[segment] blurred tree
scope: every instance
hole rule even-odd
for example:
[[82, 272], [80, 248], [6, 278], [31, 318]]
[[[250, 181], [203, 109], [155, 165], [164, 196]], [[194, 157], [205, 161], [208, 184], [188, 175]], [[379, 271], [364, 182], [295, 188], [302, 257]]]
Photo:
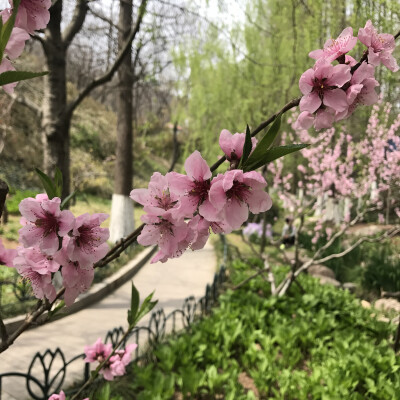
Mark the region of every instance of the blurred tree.
[[51, 174], [55, 166], [59, 167], [63, 174], [64, 180], [63, 196], [67, 195], [70, 190], [70, 128], [72, 115], [80, 103], [96, 88], [111, 80], [121, 64], [125, 55], [130, 49], [133, 41], [139, 31], [144, 14], [147, 0], [142, 0], [139, 8], [136, 22], [130, 31], [123, 46], [110, 67], [104, 74], [96, 78], [92, 79], [88, 83], [73, 100], [67, 102], [66, 87], [67, 82], [66, 75], [66, 69], [67, 51], [72, 41], [81, 29], [84, 23], [89, 9], [89, 0], [77, 0], [71, 20], [63, 32], [61, 28], [63, 20], [62, 16], [63, 0], [57, 0], [50, 9], [51, 18], [43, 37], [37, 34], [36, 38], [42, 44], [45, 55], [46, 67], [49, 72], [45, 79], [44, 90], [42, 124], [44, 155], [44, 171]]
[[[222, 128], [243, 132], [246, 125], [255, 126], [282, 107], [286, 102], [299, 95], [298, 81], [302, 73], [313, 65], [313, 60], [307, 56], [310, 51], [322, 47], [327, 38], [338, 36], [344, 27], [352, 25], [357, 36], [359, 26], [363, 27], [368, 19], [372, 19], [373, 23], [383, 32], [395, 33], [398, 28], [399, 2], [390, 0], [367, 1], [351, 0], [248, 0], [244, 11], [246, 21], [244, 25], [235, 24], [231, 26], [222, 22], [207, 25], [203, 37], [191, 39], [175, 56], [175, 64], [182, 78], [179, 86], [183, 107], [186, 113], [191, 140], [186, 143], [186, 150], [201, 146], [206, 156], [214, 160], [218, 153], [218, 135]], [[398, 76], [380, 68], [378, 72], [380, 82], [384, 82], [381, 89], [387, 99], [393, 103], [399, 100]], [[357, 135], [360, 131], [360, 123], [366, 127], [368, 113], [360, 109], [350, 123]], [[362, 46], [358, 45], [355, 50], [358, 56], [362, 55]]]
[[[133, 203], [129, 196], [132, 189], [133, 169], [133, 151], [132, 146], [133, 142], [132, 109], [134, 72], [132, 64], [132, 49], [128, 50], [118, 71], [117, 116], [117, 136], [116, 157], [114, 171], [114, 192], [112, 198], [111, 218], [110, 227], [110, 239], [113, 243], [126, 236], [134, 230]], [[132, 19], [133, 5], [132, 0], [120, 0], [118, 43], [119, 52], [121, 51], [129, 35], [132, 23]]]

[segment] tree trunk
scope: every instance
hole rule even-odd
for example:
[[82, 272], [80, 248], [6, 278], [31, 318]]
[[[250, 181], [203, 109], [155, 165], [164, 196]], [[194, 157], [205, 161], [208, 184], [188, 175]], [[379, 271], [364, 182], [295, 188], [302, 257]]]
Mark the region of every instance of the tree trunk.
[[44, 83], [43, 115], [42, 120], [42, 139], [44, 151], [43, 167], [45, 172], [53, 177], [55, 167], [59, 168], [63, 175], [63, 179], [64, 183], [62, 197], [68, 196], [70, 189], [69, 135], [70, 119], [66, 115], [67, 98], [66, 97], [66, 48], [63, 43], [61, 35], [61, 25], [62, 1], [58, 0], [50, 9], [51, 15], [50, 21], [45, 31], [46, 37], [43, 46], [46, 58], [46, 68], [49, 73], [45, 78]]
[[[110, 240], [115, 242], [121, 238], [126, 236], [133, 231], [134, 227], [133, 210], [133, 203], [129, 196], [132, 189], [133, 167], [133, 159], [132, 148], [133, 140], [132, 117], [132, 102], [133, 98], [132, 89], [134, 77], [132, 67], [132, 50], [130, 49], [125, 56], [123, 61], [118, 71], [117, 118], [117, 143], [115, 169], [114, 192], [112, 200], [112, 204], [110, 228]], [[129, 34], [132, 24], [132, 17], [133, 5], [132, 0], [120, 0], [118, 46], [120, 52]]]

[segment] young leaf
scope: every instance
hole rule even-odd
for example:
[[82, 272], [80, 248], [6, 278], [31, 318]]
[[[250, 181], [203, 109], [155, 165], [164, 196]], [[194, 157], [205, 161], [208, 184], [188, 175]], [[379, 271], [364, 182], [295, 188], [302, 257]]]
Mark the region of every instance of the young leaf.
[[71, 199], [75, 196], [77, 192], [75, 191], [74, 191], [68, 195], [64, 200], [62, 200], [60, 207], [61, 210], [63, 210], [67, 205]]
[[131, 296], [131, 306], [129, 311], [128, 309], [128, 322], [131, 326], [135, 321], [136, 317], [139, 307], [140, 298], [139, 297], [139, 293], [136, 288], [132, 281]]
[[56, 196], [61, 198], [63, 185], [63, 178], [61, 170], [60, 170], [57, 166], [55, 170], [54, 183], [56, 191]]
[[309, 144], [294, 144], [290, 145], [282, 146], [275, 147], [269, 150], [261, 157], [255, 160], [253, 164], [245, 165], [247, 166], [243, 169], [247, 172], [248, 171], [254, 170], [261, 167], [266, 164], [271, 162], [286, 155], [300, 150], [304, 148], [309, 146]]
[[250, 130], [248, 124], [246, 127], [245, 141], [244, 143], [242, 156], [238, 167], [240, 169], [243, 164], [245, 163], [249, 156], [251, 152], [252, 148], [252, 144]]
[[152, 298], [154, 294], [154, 292], [152, 293], [146, 297], [137, 313], [136, 318], [134, 318], [134, 324], [136, 324], [141, 318], [152, 310], [158, 302], [158, 300], [152, 302]]
[[243, 166], [247, 166], [256, 163], [254, 162], [264, 156], [267, 151], [273, 143], [279, 131], [281, 123], [281, 113], [275, 119], [268, 131], [261, 140], [256, 147]]
[[18, 71], [7, 71], [5, 72], [0, 74], [0, 86], [1, 86], [12, 83], [30, 79], [37, 77], [40, 77], [45, 75], [49, 72], [38, 72]]
[[54, 184], [50, 177], [48, 176], [43, 172], [37, 168], [35, 168], [35, 170], [39, 177], [47, 194], [49, 199], [51, 199], [55, 197], [57, 192]]

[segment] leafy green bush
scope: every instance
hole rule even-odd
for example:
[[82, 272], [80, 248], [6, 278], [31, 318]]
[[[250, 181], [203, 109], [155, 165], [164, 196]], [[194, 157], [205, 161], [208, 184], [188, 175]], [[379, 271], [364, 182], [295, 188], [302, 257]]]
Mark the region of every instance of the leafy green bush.
[[[255, 399], [255, 389], [261, 399], [341, 399], [352, 400], [377, 399], [381, 400], [397, 398], [400, 388], [400, 362], [389, 345], [388, 339], [393, 334], [395, 327], [372, 318], [369, 310], [363, 309], [352, 295], [329, 286], [322, 286], [309, 276], [302, 276], [300, 282], [307, 293], [303, 294], [294, 285], [289, 296], [281, 298], [270, 297], [268, 286], [262, 278], [254, 279], [241, 289], [235, 291], [229, 290], [220, 296], [220, 304], [210, 315], [192, 326], [191, 330], [158, 345], [150, 355], [153, 362], [142, 365], [132, 365], [129, 375], [111, 384], [111, 393], [115, 398], [146, 400], [179, 399], [229, 399], [234, 400]], [[247, 264], [237, 261], [229, 274], [234, 285], [252, 272]], [[244, 375], [251, 381], [253, 390], [243, 386], [240, 377]]]

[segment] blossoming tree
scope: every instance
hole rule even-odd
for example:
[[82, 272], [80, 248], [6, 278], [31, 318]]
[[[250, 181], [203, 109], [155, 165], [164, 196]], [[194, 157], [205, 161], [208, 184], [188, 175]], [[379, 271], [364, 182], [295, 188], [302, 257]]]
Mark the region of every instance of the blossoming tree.
[[[275, 161], [286, 155], [305, 148], [306, 144], [285, 144], [274, 148], [273, 144], [279, 132], [282, 114], [299, 105], [301, 112], [296, 122], [297, 128], [308, 129], [313, 123], [316, 129], [331, 128], [334, 122], [349, 117], [359, 105], [376, 103], [374, 67], [381, 63], [394, 72], [399, 69], [392, 55], [395, 39], [391, 34], [378, 34], [369, 20], [355, 38], [352, 28], [346, 28], [336, 40], [328, 40], [323, 48], [309, 53], [317, 62], [301, 76], [299, 85], [303, 96], [292, 101], [252, 131], [247, 127], [246, 132], [233, 134], [226, 130], [221, 131], [219, 142], [224, 154], [211, 168], [196, 149], [185, 161], [185, 174], [170, 172], [164, 176], [155, 171], [146, 189], [132, 189], [131, 198], [144, 206], [143, 225], [111, 249], [106, 244], [110, 232], [100, 225], [108, 217], [105, 213], [75, 216], [65, 208], [70, 198], [61, 199], [62, 189], [62, 176], [58, 171], [53, 180], [38, 170], [47, 193], [21, 201], [20, 247], [16, 251], [0, 248], [1, 263], [16, 269], [20, 275], [31, 283], [35, 295], [40, 301], [35, 309], [15, 332], [9, 335], [0, 319], [1, 344], [0, 352], [5, 351], [40, 315], [56, 306], [56, 302], [63, 297], [67, 306], [73, 303], [78, 295], [88, 289], [93, 279], [94, 269], [102, 267], [119, 256], [121, 252], [136, 240], [143, 245], [158, 245], [159, 251], [151, 262], [164, 261], [178, 256], [188, 249], [196, 250], [203, 248], [211, 232], [228, 233], [241, 227], [251, 213], [268, 212], [273, 202], [265, 189], [267, 182], [258, 169]], [[21, 53], [25, 41], [34, 30], [43, 28], [49, 20], [50, 1], [34, 0], [15, 0], [10, 8], [3, 12], [0, 39], [1, 65], [0, 84], [5, 90], [12, 91], [17, 81], [40, 75], [13, 71], [11, 61]], [[156, 304], [149, 295], [139, 308], [139, 295], [132, 285], [132, 300], [128, 316], [129, 329], [114, 348], [99, 341], [85, 349], [86, 361], [99, 363], [93, 375], [72, 398], [77, 399], [82, 391], [100, 374], [107, 380], [123, 374], [135, 345], [120, 349], [127, 336], [143, 315], [150, 311]], [[291, 276], [277, 285], [271, 276], [272, 294], [283, 295], [295, 278], [311, 264], [306, 264], [297, 269], [293, 268]], [[358, 63], [347, 54], [355, 45], [358, 40], [368, 48]], [[51, 279], [57, 271], [61, 271], [64, 287], [57, 292]], [[228, 159], [228, 170], [215, 176], [212, 173]], [[322, 183], [322, 191], [328, 190], [331, 178], [325, 176]], [[253, 137], [269, 126], [269, 130], [259, 142]], [[313, 142], [313, 138], [303, 130], [302, 140]], [[65, 393], [51, 396], [52, 400], [65, 399]], [[388, 182], [386, 169], [382, 174], [382, 182]], [[281, 179], [287, 189], [290, 178]], [[374, 172], [380, 167], [374, 158]], [[343, 231], [344, 227], [329, 240], [331, 241]], [[334, 152], [331, 161], [338, 160]], [[365, 151], [366, 143], [359, 151]]]

